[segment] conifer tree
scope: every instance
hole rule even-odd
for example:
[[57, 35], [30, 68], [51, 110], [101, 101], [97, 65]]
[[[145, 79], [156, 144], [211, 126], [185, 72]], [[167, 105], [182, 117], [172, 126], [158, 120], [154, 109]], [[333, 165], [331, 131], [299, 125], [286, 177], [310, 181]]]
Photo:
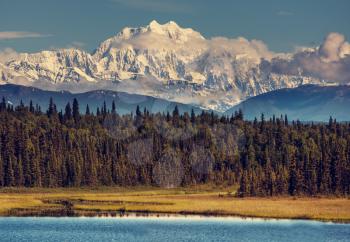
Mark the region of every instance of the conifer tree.
[[72, 114], [75, 122], [78, 123], [80, 119], [79, 106], [78, 100], [75, 98], [74, 97], [73, 104], [73, 112]]
[[116, 105], [114, 99], [112, 102], [112, 111], [111, 109], [112, 114], [116, 114]]
[[85, 114], [88, 115], [90, 115], [90, 109], [88, 103], [86, 106], [86, 110]]
[[69, 102], [68, 102], [65, 108], [64, 118], [66, 121], [72, 119], [72, 110]]

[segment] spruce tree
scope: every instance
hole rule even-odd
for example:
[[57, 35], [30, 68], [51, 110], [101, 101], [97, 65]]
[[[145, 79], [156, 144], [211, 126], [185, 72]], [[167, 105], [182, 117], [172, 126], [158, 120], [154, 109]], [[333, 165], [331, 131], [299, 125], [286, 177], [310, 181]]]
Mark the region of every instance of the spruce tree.
[[86, 110], [85, 115], [90, 115], [90, 113], [91, 115], [90, 110], [88, 103], [86, 106]]
[[80, 119], [79, 106], [78, 100], [75, 98], [74, 97], [73, 104], [73, 112], [72, 114], [75, 122], [78, 123]]
[[112, 112], [111, 110], [112, 114], [116, 114], [116, 105], [114, 99], [112, 102]]
[[64, 119], [67, 121], [71, 119], [72, 119], [72, 110], [69, 102], [68, 102], [65, 108]]

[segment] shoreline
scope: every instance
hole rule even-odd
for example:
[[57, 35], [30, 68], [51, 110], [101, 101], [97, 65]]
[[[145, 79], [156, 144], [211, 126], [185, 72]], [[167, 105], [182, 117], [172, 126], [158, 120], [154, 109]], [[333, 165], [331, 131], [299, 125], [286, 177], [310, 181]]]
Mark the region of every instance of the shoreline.
[[139, 218], [181, 218], [198, 219], [202, 218], [241, 219], [281, 220], [285, 219], [343, 223], [350, 224], [350, 197], [320, 197], [316, 198], [304, 197], [244, 198], [238, 198], [228, 194], [229, 188], [211, 188], [198, 186], [191, 188], [163, 189], [148, 187], [116, 188], [102, 188], [98, 190], [74, 189], [15, 189], [3, 190], [0, 194], [0, 216], [9, 217], [119, 217], [126, 218], [130, 217]]
[[350, 224], [350, 220], [326, 219], [316, 219], [304, 217], [270, 217], [254, 216], [234, 214], [204, 213], [182, 212], [181, 213], [175, 212], [144, 211], [84, 211], [85, 212], [79, 211], [78, 213], [70, 214], [51, 214], [51, 215], [39, 213], [38, 214], [32, 213], [16, 215], [14, 214], [5, 215], [0, 215], [0, 218], [26, 218], [30, 217], [35, 218], [90, 218], [113, 219], [155, 219], [174, 220], [178, 219], [191, 220], [216, 220], [237, 221], [272, 222], [288, 222], [295, 221], [316, 222], [321, 223], [344, 224]]

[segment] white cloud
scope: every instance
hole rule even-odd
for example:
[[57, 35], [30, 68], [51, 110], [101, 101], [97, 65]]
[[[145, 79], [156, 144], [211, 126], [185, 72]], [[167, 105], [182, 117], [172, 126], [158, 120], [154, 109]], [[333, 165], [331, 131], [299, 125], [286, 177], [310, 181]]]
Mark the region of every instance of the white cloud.
[[79, 41], [73, 41], [72, 43], [67, 46], [67, 48], [83, 49], [86, 44], [86, 43]]
[[344, 57], [346, 56], [344, 55], [350, 54], [350, 47], [349, 43], [345, 41], [345, 36], [341, 34], [337, 33], [330, 33], [326, 38], [322, 45], [320, 47], [319, 51], [320, 55], [326, 63], [327, 62], [338, 61]]
[[209, 51], [211, 53], [216, 53], [220, 54], [225, 52], [229, 53], [233, 56], [238, 56], [242, 55], [247, 56], [253, 59], [259, 60], [262, 58], [267, 59], [271, 59], [275, 54], [274, 52], [270, 51], [264, 42], [259, 40], [248, 40], [243, 37], [239, 37], [235, 39], [230, 39], [222, 37], [217, 37], [208, 41]]
[[268, 49], [267, 45], [263, 41], [257, 40], [249, 40], [243, 37], [240, 37], [233, 39], [222, 37], [215, 37], [211, 39], [206, 39], [199, 33], [191, 29], [182, 29], [177, 25], [171, 25], [168, 23], [164, 25], [159, 25], [157, 29], [147, 29], [141, 34], [130, 34], [138, 31], [132, 28], [125, 28], [122, 33], [126, 37], [116, 38], [111, 45], [117, 49], [126, 48], [130, 46], [136, 49], [143, 49], [159, 51], [160, 50], [171, 50], [186, 56], [186, 54], [193, 56], [194, 53], [201, 54], [201, 53], [212, 57], [219, 56], [231, 56], [244, 55], [256, 60], [258, 62], [262, 58], [270, 60], [277, 54]]
[[4, 63], [9, 60], [14, 59], [18, 56], [18, 54], [14, 49], [8, 48], [4, 48], [6, 49], [0, 50], [0, 63]]
[[25, 38], [34, 38], [49, 37], [53, 35], [37, 33], [33, 32], [19, 31], [1, 31], [0, 34], [0, 40], [18, 39]]
[[329, 33], [320, 46], [315, 48], [302, 50], [294, 54], [290, 60], [288, 60], [277, 58], [273, 59], [270, 67], [272, 72], [283, 74], [289, 74], [296, 75], [300, 74], [314, 77], [326, 80], [336, 81], [345, 84], [350, 83], [350, 44], [346, 41], [345, 36], [339, 33]]

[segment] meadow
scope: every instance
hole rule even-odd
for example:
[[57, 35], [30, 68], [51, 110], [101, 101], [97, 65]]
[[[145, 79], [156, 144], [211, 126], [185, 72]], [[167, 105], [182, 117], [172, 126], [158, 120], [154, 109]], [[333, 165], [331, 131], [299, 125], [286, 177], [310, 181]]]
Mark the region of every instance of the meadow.
[[117, 187], [83, 188], [65, 188], [53, 189], [35, 188], [31, 189], [25, 188], [6, 188], [0, 190], [0, 216], [127, 216], [131, 214], [143, 216], [193, 215], [220, 216], [234, 216], [268, 218], [307, 219], [342, 222], [350, 222], [350, 199], [333, 197], [284, 197], [262, 198], [239, 198], [234, 196], [236, 187], [221, 187], [198, 186], [186, 188], [166, 189], [151, 187], [133, 187], [127, 188]]

